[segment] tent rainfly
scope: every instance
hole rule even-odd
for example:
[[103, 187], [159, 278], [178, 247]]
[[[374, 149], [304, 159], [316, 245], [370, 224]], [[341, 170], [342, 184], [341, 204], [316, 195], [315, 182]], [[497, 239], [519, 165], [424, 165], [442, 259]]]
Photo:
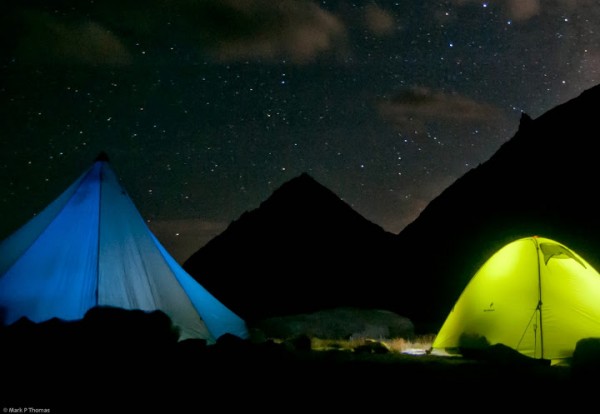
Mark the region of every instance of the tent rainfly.
[[494, 254], [477, 272], [463, 291], [437, 335], [432, 346], [433, 350], [444, 350], [451, 353], [460, 353], [460, 348], [467, 348], [478, 342], [485, 345], [503, 344], [531, 358], [551, 360], [558, 360], [571, 357], [578, 340], [590, 337], [600, 337], [600, 274], [574, 251], [555, 241], [539, 237], [527, 237], [509, 243]]
[[189, 275], [169, 254], [150, 231], [136, 207], [119, 182], [105, 155], [101, 154], [88, 170], [42, 211], [0, 244], [0, 316], [8, 326], [23, 316], [37, 323], [54, 318], [66, 320], [79, 320], [92, 307], [103, 306], [150, 311], [159, 310], [167, 314], [180, 331], [180, 339], [200, 338], [212, 343], [226, 332], [246, 339], [248, 334], [245, 322], [220, 302]]

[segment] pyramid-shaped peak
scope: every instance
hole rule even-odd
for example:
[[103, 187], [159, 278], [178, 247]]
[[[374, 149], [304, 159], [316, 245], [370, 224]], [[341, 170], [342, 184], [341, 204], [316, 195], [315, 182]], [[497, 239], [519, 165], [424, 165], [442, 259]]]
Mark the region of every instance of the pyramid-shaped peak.
[[[363, 217], [335, 193], [318, 182], [306, 172], [284, 183], [256, 209], [245, 213], [225, 230], [189, 258], [183, 266], [186, 270], [228, 303], [233, 303], [244, 319], [254, 319], [287, 314], [298, 314], [350, 304], [366, 308], [380, 286], [375, 280], [388, 272], [387, 258], [394, 245], [395, 236]], [[348, 283], [348, 280], [360, 280], [369, 274], [369, 282]], [[233, 279], [237, 289], [231, 289]]]
[[320, 183], [305, 171], [299, 175], [282, 184], [280, 187], [275, 190], [270, 198], [262, 204], [270, 204], [274, 202], [280, 202], [284, 200], [287, 200], [291, 202], [301, 199], [305, 200], [325, 198], [334, 198], [339, 200], [339, 197], [332, 191]]
[[349, 205], [333, 191], [320, 183], [307, 173], [303, 173], [282, 184], [272, 193], [270, 197], [261, 203], [258, 211], [260, 216], [273, 218], [278, 216], [280, 221], [285, 217], [297, 221], [302, 217], [306, 220], [310, 218], [325, 226], [332, 218], [334, 222], [349, 220], [361, 222], [368, 222]]
[[292, 187], [317, 188], [321, 188], [325, 189], [325, 187], [321, 184], [309, 174], [304, 172], [299, 175], [293, 178], [282, 185], [279, 189]]

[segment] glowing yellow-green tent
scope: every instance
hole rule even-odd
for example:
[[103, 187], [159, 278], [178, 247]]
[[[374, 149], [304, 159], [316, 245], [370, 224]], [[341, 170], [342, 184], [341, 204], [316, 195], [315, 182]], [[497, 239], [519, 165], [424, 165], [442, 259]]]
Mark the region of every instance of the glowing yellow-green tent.
[[463, 291], [437, 335], [431, 348], [453, 352], [476, 342], [506, 345], [529, 357], [554, 360], [572, 357], [578, 339], [600, 336], [600, 274], [574, 251], [555, 241], [539, 237], [527, 237], [510, 243], [495, 253], [477, 272]]

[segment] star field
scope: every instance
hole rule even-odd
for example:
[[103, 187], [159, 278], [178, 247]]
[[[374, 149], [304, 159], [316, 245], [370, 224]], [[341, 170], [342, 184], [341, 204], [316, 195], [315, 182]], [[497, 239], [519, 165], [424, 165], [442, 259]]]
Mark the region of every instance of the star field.
[[1, 21], [2, 37], [0, 100], [3, 112], [0, 173], [2, 222], [0, 238], [4, 238], [60, 194], [86, 168], [100, 151], [107, 152], [118, 175], [153, 232], [181, 262], [243, 213], [256, 207], [284, 182], [306, 171], [334, 192], [366, 218], [397, 234], [434, 198], [461, 175], [485, 161], [516, 132], [522, 111], [534, 118], [596, 84], [600, 78], [600, 5], [593, 0], [403, 1], [352, 2], [348, 1], [264, 0], [133, 1], [62, 1], [51, 4], [38, 0], [7, 6]]

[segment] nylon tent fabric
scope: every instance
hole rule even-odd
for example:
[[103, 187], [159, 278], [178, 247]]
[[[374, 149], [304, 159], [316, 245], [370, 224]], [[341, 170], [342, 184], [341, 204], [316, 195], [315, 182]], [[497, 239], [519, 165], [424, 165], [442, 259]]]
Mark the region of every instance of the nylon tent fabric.
[[576, 252], [553, 240], [540, 237], [527, 237], [512, 242], [497, 251], [475, 274], [458, 299], [438, 333], [432, 345], [433, 349], [457, 352], [462, 348], [480, 344], [503, 344], [531, 358], [554, 360], [571, 358], [578, 340], [590, 337], [600, 337], [600, 274]]
[[212, 344], [222, 335], [228, 333], [243, 338], [249, 337], [245, 322], [202, 287], [173, 259], [151, 232], [105, 158], [100, 158], [50, 205], [0, 244], [0, 314], [7, 325], [25, 317], [35, 322], [41, 322], [54, 318], [69, 320], [81, 319], [93, 306], [106, 306], [147, 311], [162, 310], [180, 330], [180, 339], [201, 338]]

